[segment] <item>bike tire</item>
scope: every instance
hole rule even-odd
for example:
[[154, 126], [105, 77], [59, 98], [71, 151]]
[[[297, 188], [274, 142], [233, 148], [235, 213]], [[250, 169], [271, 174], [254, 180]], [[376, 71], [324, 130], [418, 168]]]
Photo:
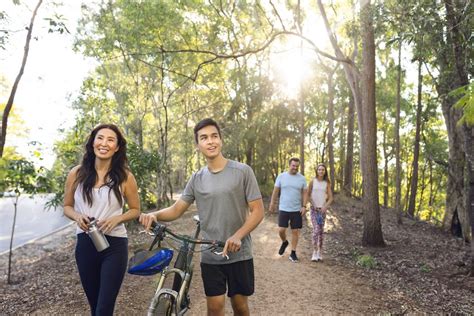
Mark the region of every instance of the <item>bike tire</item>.
[[173, 301], [171, 296], [165, 294], [161, 297], [160, 298], [155, 310], [154, 316], [171, 316], [173, 312]]

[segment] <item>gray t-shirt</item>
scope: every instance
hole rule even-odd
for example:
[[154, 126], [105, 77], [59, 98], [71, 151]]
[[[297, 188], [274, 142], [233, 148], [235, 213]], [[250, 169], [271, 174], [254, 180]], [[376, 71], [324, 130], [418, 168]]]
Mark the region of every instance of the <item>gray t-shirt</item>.
[[[183, 201], [192, 204], [195, 200], [201, 223], [202, 239], [220, 240], [224, 242], [236, 232], [244, 224], [249, 212], [248, 203], [261, 198], [261, 194], [253, 171], [248, 165], [231, 160], [228, 161], [224, 169], [216, 173], [212, 173], [206, 166], [192, 175], [186, 186], [181, 198]], [[235, 253], [229, 253], [229, 261], [208, 251], [202, 251], [201, 262], [209, 264], [224, 264], [247, 260], [252, 258], [252, 246], [250, 234], [242, 239], [241, 249]], [[204, 249], [209, 246], [203, 246]]]

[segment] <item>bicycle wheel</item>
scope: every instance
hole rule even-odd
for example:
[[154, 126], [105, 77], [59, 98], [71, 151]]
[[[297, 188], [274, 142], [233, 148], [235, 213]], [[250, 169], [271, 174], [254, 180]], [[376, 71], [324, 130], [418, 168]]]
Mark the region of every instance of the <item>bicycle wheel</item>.
[[171, 316], [173, 311], [173, 298], [169, 295], [165, 294], [160, 297], [157, 307], [156, 305], [155, 313], [152, 314], [148, 313], [148, 315], [165, 316]]

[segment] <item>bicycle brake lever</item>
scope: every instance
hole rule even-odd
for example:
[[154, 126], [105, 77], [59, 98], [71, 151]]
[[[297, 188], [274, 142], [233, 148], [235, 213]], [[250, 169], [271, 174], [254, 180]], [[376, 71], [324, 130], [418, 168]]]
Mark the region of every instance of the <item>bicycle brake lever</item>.
[[227, 255], [223, 256], [223, 251], [218, 252], [216, 251], [212, 252], [217, 255], [218, 255], [222, 256], [226, 258], [226, 260], [229, 260], [229, 256]]
[[155, 235], [153, 233], [153, 232], [146, 230], [142, 230], [138, 232], [140, 233], [138, 234], [147, 234], [151, 236]]

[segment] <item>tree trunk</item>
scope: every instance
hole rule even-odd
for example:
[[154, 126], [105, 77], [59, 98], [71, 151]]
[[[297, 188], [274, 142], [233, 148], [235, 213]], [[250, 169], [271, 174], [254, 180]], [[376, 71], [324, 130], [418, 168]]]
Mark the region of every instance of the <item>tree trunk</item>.
[[348, 107], [347, 133], [346, 156], [344, 171], [344, 180], [343, 191], [346, 196], [351, 196], [352, 192], [353, 170], [353, 162], [354, 154], [353, 150], [354, 142], [354, 116], [355, 112], [354, 99], [352, 95], [350, 95]]
[[[461, 225], [462, 232], [464, 240], [470, 241], [472, 231], [470, 220], [469, 208], [467, 202], [469, 196], [467, 190], [464, 185], [464, 172], [466, 164], [466, 152], [471, 148], [463, 146], [467, 144], [466, 139], [472, 136], [465, 134], [466, 130], [457, 125], [462, 113], [459, 109], [454, 109], [453, 106], [456, 100], [449, 96], [443, 98], [442, 106], [448, 133], [449, 149], [449, 161], [446, 198], [446, 209], [445, 216], [443, 220], [443, 229], [450, 230], [455, 213], [457, 212]], [[470, 25], [464, 21], [468, 19], [467, 15], [471, 11], [462, 9], [468, 7], [468, 1], [459, 1], [455, 3], [451, 0], [445, 0], [447, 32], [446, 36], [448, 48], [441, 50], [438, 56], [438, 63], [440, 67], [440, 81], [437, 88], [439, 95], [445, 96], [451, 91], [457, 88], [469, 84], [467, 73], [466, 61], [469, 55], [464, 45], [466, 36], [470, 34], [470, 29], [462, 27], [463, 23]], [[468, 145], [472, 148], [472, 142]], [[455, 75], [453, 81], [453, 72]]]
[[14, 204], [14, 214], [12, 227], [11, 234], [9, 249], [8, 266], [8, 274], [7, 281], [8, 285], [13, 283], [11, 279], [11, 271], [12, 253], [13, 241], [15, 228], [17, 215], [17, 206], [19, 198], [19, 194], [16, 194]]
[[4, 147], [5, 147], [7, 130], [9, 114], [13, 106], [14, 100], [18, 86], [24, 71], [28, 57], [29, 49], [34, 23], [38, 10], [42, 3], [42, 0], [39, 0], [34, 10], [29, 24], [26, 40], [22, 62], [19, 73], [18, 73], [11, 90], [9, 98], [3, 112], [2, 117], [2, 122], [0, 134], [0, 158], [3, 157]]
[[411, 217], [414, 217], [416, 197], [417, 193], [418, 183], [418, 168], [420, 145], [421, 118], [422, 110], [422, 75], [421, 71], [422, 63], [421, 58], [418, 62], [418, 96], [417, 100], [416, 121], [416, 128], [415, 135], [414, 150], [412, 166], [412, 170], [411, 185], [409, 203], [408, 207], [407, 212]]
[[361, 23], [362, 45], [362, 74], [361, 78], [362, 112], [363, 120], [361, 138], [361, 142], [363, 182], [363, 197], [366, 207], [364, 210], [364, 231], [362, 241], [363, 246], [384, 246], [385, 244], [381, 227], [379, 203], [378, 184], [378, 174], [376, 140], [377, 128], [375, 90], [375, 46], [373, 20], [373, 8], [370, 3], [370, 0], [361, 1]]
[[[387, 133], [385, 129], [383, 131], [383, 144], [382, 144], [384, 160], [383, 179], [384, 179], [383, 188], [383, 203], [384, 207], [388, 207], [389, 195], [389, 172], [388, 168], [389, 162], [389, 156], [387, 146]], [[384, 118], [383, 123], [385, 124], [386, 122], [385, 115], [384, 113]]]
[[[378, 188], [378, 174], [376, 144], [376, 121], [375, 98], [375, 47], [372, 8], [369, 0], [363, 0], [361, 3], [361, 15], [362, 53], [362, 72], [360, 75], [353, 61], [349, 62], [343, 62], [343, 67], [347, 81], [352, 91], [357, 109], [360, 137], [361, 148], [360, 153], [360, 163], [362, 174], [363, 200], [365, 205], [364, 212], [364, 230], [362, 240], [363, 246], [385, 246], [381, 227]], [[318, 0], [318, 5], [329, 37], [337, 57], [343, 60], [347, 60], [337, 43], [336, 39], [331, 30], [329, 24], [325, 10], [321, 0]]]
[[420, 218], [420, 214], [423, 202], [425, 189], [426, 189], [426, 183], [425, 178], [427, 163], [426, 165], [426, 161], [423, 165], [423, 167], [421, 177], [421, 185], [420, 196], [418, 205], [415, 215], [418, 218]]
[[[470, 217], [470, 225], [472, 236], [474, 236], [474, 146], [472, 145], [474, 142], [474, 126], [469, 127], [465, 126], [465, 144], [467, 149], [466, 154], [468, 170], [468, 210]], [[471, 238], [471, 257], [470, 276], [474, 278], [474, 243]]]
[[304, 147], [305, 135], [305, 124], [304, 100], [302, 90], [300, 93], [301, 97], [300, 98], [300, 142], [299, 146], [300, 150], [300, 172], [303, 176], [305, 173], [305, 157], [304, 153], [305, 145]]
[[401, 62], [402, 40], [399, 41], [398, 54], [397, 81], [396, 113], [395, 122], [395, 126], [394, 130], [395, 134], [395, 158], [396, 162], [395, 171], [395, 209], [397, 213], [397, 222], [399, 225], [402, 224], [402, 215], [403, 211], [401, 207], [401, 176], [400, 147], [400, 122], [401, 100]]
[[339, 135], [338, 134], [339, 142], [339, 162], [338, 166], [339, 166], [337, 174], [336, 189], [336, 190], [341, 191], [343, 190], [344, 172], [344, 166], [346, 151], [345, 145], [346, 143], [345, 135], [346, 131], [344, 128], [346, 125], [346, 120], [345, 109], [343, 106], [340, 108], [340, 112], [339, 116], [341, 116], [340, 122]]
[[331, 187], [332, 192], [334, 192], [335, 176], [335, 172], [334, 149], [334, 85], [333, 78], [335, 70], [329, 72], [328, 77], [328, 114], [327, 118], [328, 124], [328, 132], [327, 136], [328, 144], [329, 172]]

